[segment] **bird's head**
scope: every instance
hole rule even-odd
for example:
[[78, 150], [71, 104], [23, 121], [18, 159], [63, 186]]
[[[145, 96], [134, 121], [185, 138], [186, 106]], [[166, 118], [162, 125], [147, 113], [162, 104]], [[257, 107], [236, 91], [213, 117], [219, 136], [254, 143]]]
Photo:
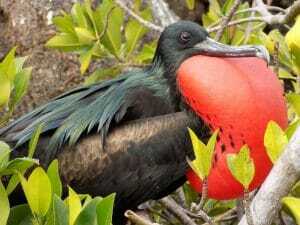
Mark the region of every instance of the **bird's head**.
[[204, 28], [197, 24], [193, 22], [189, 21], [180, 21], [166, 27], [159, 38], [158, 45], [154, 59], [154, 61], [159, 60], [163, 64], [164, 68], [169, 75], [169, 72], [175, 72], [183, 61], [188, 58], [195, 55], [203, 55], [221, 57], [258, 57], [262, 58], [268, 62], [269, 60], [269, 56], [267, 50], [262, 46], [246, 45], [248, 46], [231, 46], [220, 43], [210, 38], [208, 32]]

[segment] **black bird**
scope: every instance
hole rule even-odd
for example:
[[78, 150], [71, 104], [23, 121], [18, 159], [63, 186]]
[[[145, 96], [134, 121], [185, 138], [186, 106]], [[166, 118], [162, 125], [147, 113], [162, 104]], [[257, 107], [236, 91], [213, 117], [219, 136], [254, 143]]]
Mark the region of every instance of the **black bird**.
[[202, 139], [206, 139], [210, 133], [207, 127], [200, 118], [195, 117], [193, 113], [185, 104], [177, 88], [176, 81], [176, 72], [182, 62], [189, 57], [200, 54], [215, 56], [252, 56], [267, 57], [264, 49], [256, 46], [232, 47], [218, 43], [209, 38], [206, 30], [197, 24], [189, 21], [180, 21], [167, 27], [160, 36], [157, 49], [151, 65], [144, 69], [121, 74], [118, 78], [75, 89], [57, 97], [48, 103], [25, 115], [0, 130], [0, 139], [9, 143], [14, 149], [13, 153], [14, 157], [26, 155], [26, 144], [39, 124], [43, 123], [43, 131], [34, 157], [38, 158], [43, 166], [47, 166], [54, 158], [58, 158], [60, 166], [60, 173], [64, 184], [73, 187], [77, 192], [104, 196], [113, 192], [117, 192], [114, 220], [115, 224], [119, 224], [125, 209], [133, 208], [150, 199], [157, 199], [167, 195], [183, 184], [186, 180], [185, 175], [187, 169], [186, 156], [193, 157], [192, 149], [187, 132], [187, 127], [193, 128]]

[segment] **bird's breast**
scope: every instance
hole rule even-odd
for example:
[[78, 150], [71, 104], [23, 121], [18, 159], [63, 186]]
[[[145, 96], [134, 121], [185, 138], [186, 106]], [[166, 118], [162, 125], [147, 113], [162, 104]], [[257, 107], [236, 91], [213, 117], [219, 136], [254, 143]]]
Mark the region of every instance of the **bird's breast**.
[[[275, 74], [269, 69], [263, 60], [256, 58], [219, 58], [203, 56], [195, 56], [183, 62], [177, 73], [177, 83], [179, 90], [185, 101], [196, 113], [212, 130], [219, 129], [219, 136], [216, 146], [213, 164], [213, 168], [208, 178], [208, 192], [210, 197], [221, 199], [233, 198], [239, 196], [243, 193], [243, 188], [231, 175], [226, 162], [226, 155], [229, 153], [238, 152], [241, 147], [246, 144], [250, 147], [251, 155], [255, 163], [255, 177], [249, 189], [254, 189], [262, 183], [270, 170], [272, 165], [266, 153], [263, 143], [264, 132], [269, 121], [272, 120], [278, 123], [282, 128], [286, 128], [287, 124], [287, 113], [286, 106], [281, 85]], [[190, 171], [188, 177], [191, 184], [199, 191], [201, 190], [201, 182], [197, 176]]]

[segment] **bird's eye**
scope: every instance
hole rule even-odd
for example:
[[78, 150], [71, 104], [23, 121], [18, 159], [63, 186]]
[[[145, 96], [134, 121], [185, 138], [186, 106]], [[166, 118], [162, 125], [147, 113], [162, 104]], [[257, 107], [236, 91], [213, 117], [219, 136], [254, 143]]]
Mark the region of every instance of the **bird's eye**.
[[191, 34], [188, 32], [182, 32], [180, 35], [180, 40], [182, 43], [186, 43], [190, 41], [191, 37]]

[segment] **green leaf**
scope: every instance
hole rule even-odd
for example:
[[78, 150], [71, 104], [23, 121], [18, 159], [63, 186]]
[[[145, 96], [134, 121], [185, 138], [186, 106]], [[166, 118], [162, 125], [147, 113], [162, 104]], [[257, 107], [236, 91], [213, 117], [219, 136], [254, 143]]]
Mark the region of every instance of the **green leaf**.
[[201, 179], [207, 178], [210, 172], [211, 167], [212, 163], [212, 158], [213, 158], [216, 140], [218, 130], [214, 132], [210, 139], [209, 140], [207, 145], [206, 145], [202, 142], [198, 138], [194, 132], [190, 129], [188, 128], [192, 143], [195, 156], [195, 160], [191, 162], [188, 159], [188, 162], [191, 167]]
[[267, 126], [264, 137], [264, 146], [266, 147], [267, 153], [272, 162], [275, 163], [278, 158], [279, 158], [281, 154], [288, 142], [288, 139], [284, 132], [278, 124], [273, 121], [270, 121]]
[[30, 208], [28, 205], [29, 204], [21, 204], [23, 205], [18, 205], [12, 208], [11, 208], [8, 220], [7, 225], [30, 225], [33, 223], [26, 223], [26, 221], [30, 221], [30, 219], [32, 216]]
[[85, 15], [84, 8], [80, 3], [75, 3], [72, 8], [71, 10], [71, 14], [73, 19], [78, 26], [84, 28], [89, 28], [87, 19]]
[[28, 181], [20, 174], [19, 176], [26, 198], [31, 209], [33, 213], [37, 213], [36, 214], [41, 216], [45, 216], [50, 206], [52, 195], [51, 183], [47, 175], [44, 170], [40, 167], [39, 167], [34, 170], [30, 176], [29, 175]]
[[68, 219], [69, 215], [68, 214], [68, 209], [64, 202], [55, 194], [54, 193], [52, 204], [49, 213], [47, 214], [47, 218], [46, 225], [68, 225], [69, 220]]
[[59, 174], [58, 161], [57, 159], [56, 159], [52, 161], [52, 162], [49, 166], [47, 172], [49, 178], [52, 186], [53, 194], [55, 194], [60, 197], [61, 197], [62, 193], [62, 185]]
[[42, 123], [40, 124], [36, 127], [32, 136], [30, 140], [29, 145], [28, 157], [32, 158], [36, 149], [40, 135], [43, 129], [43, 125]]
[[96, 38], [93, 33], [88, 30], [89, 29], [78, 27], [76, 27], [75, 30], [77, 36], [79, 41], [82, 45], [88, 45], [93, 44], [94, 41], [95, 43]]
[[46, 43], [46, 47], [60, 49], [58, 50], [67, 51], [74, 51], [81, 50], [87, 47], [86, 46], [85, 44], [79, 43], [78, 37], [71, 34], [66, 34], [62, 33], [64, 34], [60, 34], [53, 37]]
[[99, 33], [97, 31], [97, 26], [95, 16], [94, 18], [94, 13], [91, 7], [91, 3], [90, 0], [85, 0], [84, 2], [85, 10], [88, 16], [88, 18], [93, 26], [93, 30], [95, 34]]
[[296, 130], [300, 125], [300, 121], [299, 119], [294, 122], [290, 124], [289, 125], [285, 132], [288, 139], [290, 140], [290, 139]]
[[1, 224], [5, 225], [7, 222], [9, 216], [10, 208], [8, 197], [6, 192], [5, 188], [0, 180], [0, 212], [0, 224]]
[[70, 187], [69, 188], [69, 195], [67, 199], [66, 200], [69, 210], [69, 225], [73, 225], [79, 214], [82, 208], [80, 199], [76, 192]]
[[[118, 57], [120, 52], [121, 46], [122, 35], [121, 30], [122, 25], [124, 20], [124, 16], [123, 12], [119, 7], [115, 8], [111, 11], [112, 8], [115, 7], [114, 3], [110, 0], [106, 0], [97, 8], [96, 13], [98, 16], [97, 20], [97, 24], [98, 30], [102, 32], [105, 26], [106, 28], [107, 28], [104, 35], [101, 40], [101, 42], [111, 53], [112, 54]], [[108, 13], [110, 13], [110, 19], [109, 17], [107, 21], [107, 17]], [[106, 27], [106, 22], [108, 22], [107, 26]]]
[[97, 206], [96, 212], [97, 210], [98, 225], [110, 225], [112, 224], [112, 220], [113, 208], [115, 198], [115, 194], [110, 194], [110, 195], [102, 199], [102, 200]]
[[16, 74], [21, 72], [24, 64], [28, 57], [26, 56], [24, 57], [19, 57], [15, 59]]
[[287, 44], [289, 49], [293, 56], [293, 64], [297, 66], [298, 67], [298, 71], [300, 71], [300, 61], [299, 63], [300, 57], [300, 43], [299, 45], [300, 39], [300, 31], [299, 33], [300, 27], [300, 18], [299, 15], [296, 19], [296, 21], [293, 26], [287, 33], [285, 37], [285, 40]]
[[11, 150], [9, 145], [2, 141], [0, 141], [0, 171], [5, 168], [6, 168], [8, 163]]
[[3, 70], [5, 75], [6, 75], [6, 79], [7, 77], [9, 81], [13, 81], [16, 73], [15, 58], [16, 47], [10, 50], [10, 51], [5, 57], [1, 64]]
[[[26, 171], [29, 168], [34, 164], [38, 164], [38, 161], [34, 159], [28, 158], [17, 158], [9, 162], [9, 164], [7, 168], [7, 174], [13, 174], [11, 177], [7, 186], [7, 193], [10, 194], [11, 194], [16, 187], [20, 182], [19, 175], [20, 174], [23, 175]], [[14, 174], [17, 170], [19, 174]], [[5, 172], [4, 170], [3, 172]]]
[[245, 144], [240, 150], [238, 154], [228, 154], [227, 157], [227, 164], [229, 169], [233, 176], [238, 182], [242, 184], [245, 189], [248, 190], [250, 184], [254, 177], [255, 173], [255, 166], [253, 161], [250, 157], [250, 151], [249, 149]]
[[154, 42], [150, 44], [144, 44], [143, 48], [136, 57], [135, 56], [136, 61], [141, 62], [146, 62], [150, 63], [152, 60], [155, 53], [156, 46], [156, 42]]
[[96, 225], [100, 223], [97, 223], [97, 216], [96, 209], [99, 202], [101, 202], [101, 198], [100, 197], [96, 197], [87, 203], [87, 205], [82, 209], [75, 222], [74, 225], [87, 225], [85, 224]]
[[[147, 28], [146, 28], [137, 21], [135, 19], [131, 19], [127, 24], [125, 29], [125, 33], [126, 41], [127, 39], [125, 50], [126, 48], [126, 53], [127, 57], [131, 55], [134, 50], [136, 49], [137, 45], [137, 44], [146, 33], [147, 32]], [[151, 10], [152, 9], [148, 8], [144, 10], [143, 10], [140, 15], [143, 19], [147, 20], [151, 20], [152, 18]]]
[[71, 16], [66, 14], [67, 15], [61, 16], [57, 16], [52, 19], [53, 24], [55, 24], [59, 31], [63, 32], [64, 33], [69, 33], [73, 35], [75, 35], [75, 32], [73, 23], [72, 18]]
[[[6, 170], [10, 172], [6, 175], [9, 175], [15, 173], [15, 171], [20, 171], [24, 168], [28, 168], [35, 164], [38, 164], [38, 161], [35, 159], [25, 157], [23, 158], [16, 158], [8, 162], [6, 169]], [[2, 172], [5, 173], [5, 171]]]
[[290, 193], [295, 197], [298, 197], [299, 199], [300, 195], [300, 181], [298, 181], [293, 187]]
[[11, 92], [11, 83], [9, 79], [7, 78], [0, 72], [0, 107], [1, 107], [7, 104], [9, 100]]
[[299, 198], [289, 197], [284, 197], [282, 200], [283, 205], [286, 207], [286, 208], [291, 214], [295, 220], [296, 223], [299, 224], [300, 224], [300, 200]]
[[81, 74], [84, 74], [88, 68], [90, 64], [92, 58], [93, 52], [93, 48], [91, 48], [91, 49], [87, 51], [82, 53], [79, 58], [80, 64], [81, 62], [80, 70]]
[[94, 72], [86, 79], [84, 84], [87, 85], [89, 85], [99, 81], [108, 77], [112, 77], [120, 72], [120, 69], [117, 67], [111, 67], [113, 68], [102, 69], [98, 69]]
[[288, 102], [291, 104], [298, 116], [300, 116], [300, 95], [295, 93], [290, 93], [286, 95]]
[[186, 0], [186, 4], [189, 10], [193, 10], [195, 6], [195, 0]]
[[30, 67], [31, 68], [27, 68], [16, 74], [14, 82], [14, 88], [11, 99], [11, 103], [10, 104], [13, 109], [20, 101], [26, 92], [28, 87], [31, 75], [32, 68]]

